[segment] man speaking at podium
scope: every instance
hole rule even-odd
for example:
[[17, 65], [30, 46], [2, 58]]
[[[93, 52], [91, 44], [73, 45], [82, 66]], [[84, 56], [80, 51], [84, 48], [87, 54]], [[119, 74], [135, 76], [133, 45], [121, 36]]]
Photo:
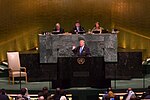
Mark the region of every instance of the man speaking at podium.
[[72, 50], [75, 56], [80, 57], [88, 57], [92, 54], [90, 54], [90, 50], [85, 44], [85, 39], [84, 41], [83, 39], [79, 41], [79, 46], [78, 47], [74, 46], [73, 45]]

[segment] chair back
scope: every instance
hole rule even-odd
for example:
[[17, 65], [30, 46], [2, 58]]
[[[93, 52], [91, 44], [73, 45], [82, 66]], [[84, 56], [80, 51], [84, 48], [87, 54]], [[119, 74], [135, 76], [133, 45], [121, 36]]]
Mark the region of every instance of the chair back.
[[7, 52], [8, 63], [8, 67], [12, 69], [13, 70], [18, 70], [19, 72], [20, 68], [20, 63], [19, 52]]

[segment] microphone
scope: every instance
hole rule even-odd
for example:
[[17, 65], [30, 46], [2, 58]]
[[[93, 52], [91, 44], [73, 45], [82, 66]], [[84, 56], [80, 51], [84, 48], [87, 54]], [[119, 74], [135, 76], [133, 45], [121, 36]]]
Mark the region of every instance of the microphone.
[[57, 57], [59, 57], [59, 48], [55, 49], [57, 50]]
[[59, 48], [57, 48], [57, 51], [59, 51]]

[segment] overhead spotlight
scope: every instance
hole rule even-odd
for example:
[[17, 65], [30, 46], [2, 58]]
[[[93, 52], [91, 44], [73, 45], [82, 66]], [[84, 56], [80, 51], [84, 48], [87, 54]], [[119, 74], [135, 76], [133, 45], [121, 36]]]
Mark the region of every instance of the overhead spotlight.
[[144, 61], [146, 60], [142, 61], [142, 65], [145, 65], [146, 61]]
[[38, 50], [38, 47], [36, 47], [36, 50]]
[[8, 66], [8, 63], [4, 61], [3, 60], [2, 64]]
[[146, 61], [149, 62], [150, 60], [150, 58], [147, 58]]
[[141, 63], [144, 65], [150, 65], [150, 58], [148, 58]]
[[0, 67], [0, 70], [4, 70], [4, 68]]

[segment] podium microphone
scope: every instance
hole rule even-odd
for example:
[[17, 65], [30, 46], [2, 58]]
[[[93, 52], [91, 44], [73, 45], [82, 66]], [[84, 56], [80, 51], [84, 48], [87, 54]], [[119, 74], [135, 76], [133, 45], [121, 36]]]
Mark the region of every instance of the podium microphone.
[[57, 48], [57, 51], [59, 51], [59, 48]]

